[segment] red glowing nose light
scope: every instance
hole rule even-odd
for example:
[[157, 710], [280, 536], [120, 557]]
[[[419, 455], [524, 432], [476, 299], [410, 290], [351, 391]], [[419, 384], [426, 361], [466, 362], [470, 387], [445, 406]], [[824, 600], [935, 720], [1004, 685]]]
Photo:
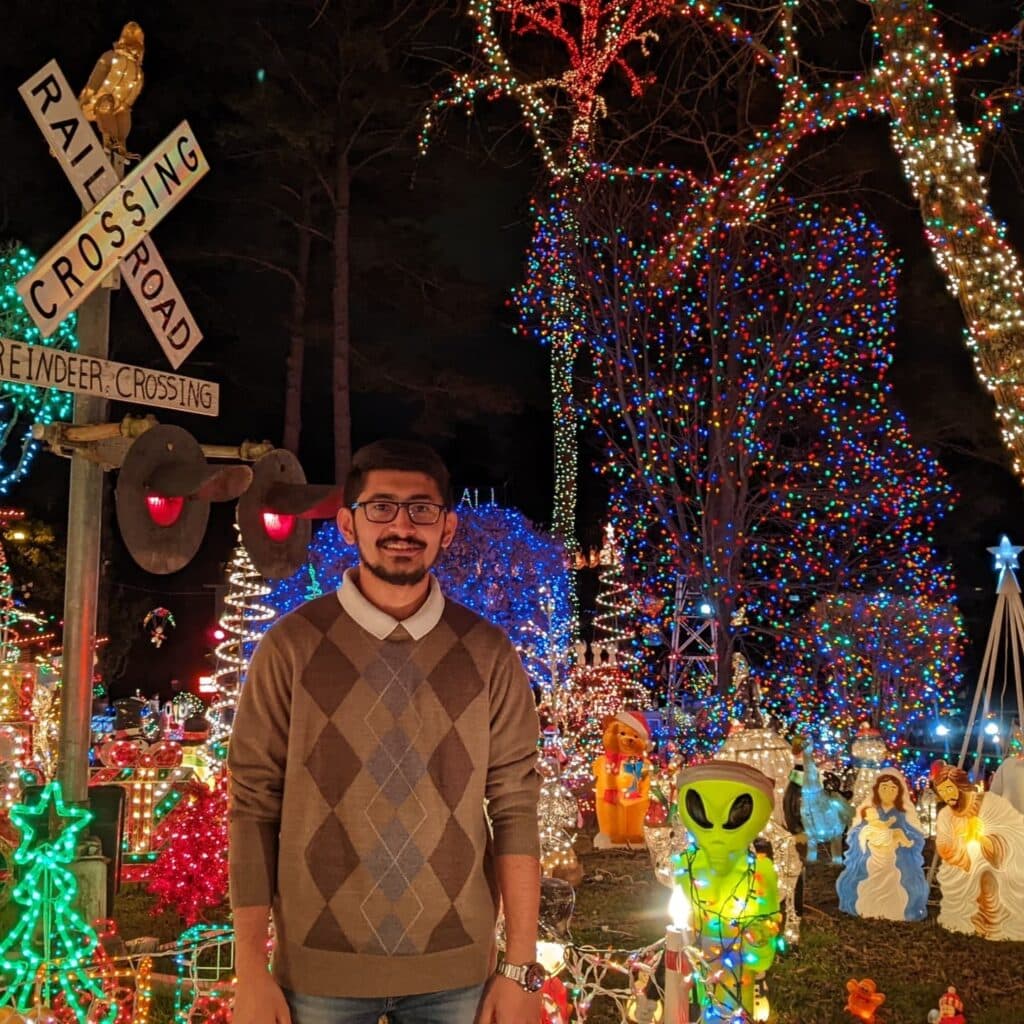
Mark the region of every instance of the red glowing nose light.
[[296, 517], [294, 515], [280, 514], [268, 511], [262, 511], [262, 516], [264, 528], [267, 535], [272, 541], [280, 543], [288, 539], [294, 529]]
[[175, 524], [181, 515], [185, 499], [180, 496], [171, 497], [153, 493], [146, 495], [146, 507], [152, 522], [161, 527], [169, 527]]

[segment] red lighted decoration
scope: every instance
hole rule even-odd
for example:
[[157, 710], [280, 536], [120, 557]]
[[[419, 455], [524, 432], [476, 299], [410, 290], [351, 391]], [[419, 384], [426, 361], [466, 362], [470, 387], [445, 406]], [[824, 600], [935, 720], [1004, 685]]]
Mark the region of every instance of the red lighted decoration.
[[267, 535], [273, 542], [280, 543], [286, 541], [292, 533], [295, 526], [296, 516], [276, 513], [271, 511], [262, 511], [262, 518], [263, 524]]
[[178, 521], [184, 505], [185, 497], [177, 496], [167, 496], [153, 492], [146, 494], [146, 507], [152, 522], [161, 527], [170, 527]]

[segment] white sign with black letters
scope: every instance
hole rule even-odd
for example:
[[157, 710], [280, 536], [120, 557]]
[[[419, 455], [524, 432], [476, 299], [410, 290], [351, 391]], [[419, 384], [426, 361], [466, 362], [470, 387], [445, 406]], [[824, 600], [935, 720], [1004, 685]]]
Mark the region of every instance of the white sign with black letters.
[[[72, 241], [71, 251], [58, 252], [61, 243], [45, 257], [70, 261], [57, 263], [56, 289], [38, 282], [30, 273], [26, 292], [18, 289], [43, 336], [49, 336], [64, 317], [82, 301], [111, 268], [122, 262], [125, 280], [173, 368], [177, 369], [204, 337], [152, 241], [144, 236], [209, 168], [185, 122], [122, 183], [55, 60], [50, 62], [21, 86], [19, 92], [89, 214], [62, 242]], [[104, 207], [101, 218], [90, 227], [101, 234], [84, 238], [93, 209], [119, 187], [125, 190], [131, 180], [138, 193]], [[100, 271], [92, 268], [100, 258], [99, 240], [110, 243], [110, 259], [102, 262]], [[181, 142], [184, 129], [187, 149], [173, 150]], [[149, 215], [139, 222], [148, 199]]]
[[0, 337], [0, 379], [40, 387], [47, 387], [141, 405], [166, 408], [215, 417], [219, 411], [219, 387], [218, 383], [148, 369], [39, 345], [32, 345]]
[[209, 169], [186, 121], [182, 123], [168, 137], [84, 216], [18, 283], [17, 290], [44, 337], [49, 336], [66, 316], [75, 309], [166, 215]]

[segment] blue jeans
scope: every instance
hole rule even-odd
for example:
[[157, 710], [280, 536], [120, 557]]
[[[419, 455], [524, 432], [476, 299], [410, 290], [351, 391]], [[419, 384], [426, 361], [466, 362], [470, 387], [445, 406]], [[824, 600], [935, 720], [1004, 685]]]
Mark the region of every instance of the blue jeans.
[[383, 1017], [391, 1024], [472, 1024], [483, 992], [483, 985], [410, 996], [359, 998], [310, 996], [291, 992], [285, 992], [291, 1014], [292, 1024], [376, 1024]]

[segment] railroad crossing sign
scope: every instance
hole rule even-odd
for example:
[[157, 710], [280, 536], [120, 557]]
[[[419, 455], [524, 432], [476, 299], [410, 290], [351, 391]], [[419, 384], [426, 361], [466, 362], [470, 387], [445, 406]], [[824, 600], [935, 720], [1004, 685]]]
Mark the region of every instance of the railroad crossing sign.
[[84, 115], [55, 59], [24, 83], [18, 90], [88, 212], [38, 263], [18, 284], [17, 289], [43, 337], [47, 337], [117, 266], [173, 368], [177, 369], [203, 337], [148, 233], [210, 168], [187, 123], [183, 122], [122, 181]]

